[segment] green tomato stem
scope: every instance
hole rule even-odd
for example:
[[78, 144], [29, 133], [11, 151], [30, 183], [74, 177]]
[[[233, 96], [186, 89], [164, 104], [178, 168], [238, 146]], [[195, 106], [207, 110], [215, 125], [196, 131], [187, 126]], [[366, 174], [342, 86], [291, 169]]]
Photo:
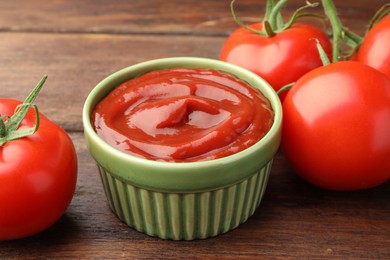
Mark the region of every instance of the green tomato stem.
[[0, 138], [2, 138], [7, 135], [7, 128], [4, 121], [4, 117], [0, 115]]
[[280, 0], [273, 8], [270, 14], [269, 21], [272, 29], [275, 30], [279, 29], [280, 27], [284, 25], [283, 21], [281, 19], [281, 9], [284, 7], [288, 0]]
[[316, 14], [308, 13], [303, 13], [303, 10], [307, 8], [314, 8], [318, 6], [320, 4], [318, 3], [313, 3], [307, 2], [306, 5], [301, 7], [296, 10], [290, 18], [288, 22], [283, 25], [285, 26], [278, 28], [279, 29], [275, 32], [278, 33], [281, 31], [283, 31], [289, 28], [295, 23], [296, 19], [300, 18], [301, 17], [305, 17], [309, 16], [323, 19], [325, 17]]
[[[21, 105], [16, 107], [14, 115], [10, 116], [0, 116], [0, 147], [7, 142], [27, 136], [34, 134], [38, 130], [40, 121], [39, 112], [37, 106], [33, 104], [45, 82], [48, 76], [44, 76], [28, 96]], [[34, 126], [30, 128], [24, 129], [18, 129], [20, 125], [24, 119], [27, 113], [32, 106], [35, 112], [36, 121]]]
[[47, 78], [46, 74], [27, 97], [24, 101], [22, 105], [18, 108], [14, 115], [11, 117], [10, 122], [9, 130], [16, 130], [19, 126], [21, 122], [22, 122], [28, 111], [37, 97]]
[[320, 57], [321, 60], [324, 66], [329, 65], [331, 63], [326, 53], [320, 43], [318, 39], [312, 39], [316, 41], [316, 46], [318, 50]]
[[278, 96], [279, 95], [283, 93], [283, 92], [287, 91], [291, 88], [292, 88], [295, 83], [295, 82], [291, 83], [290, 83], [282, 87], [276, 92]]
[[244, 28], [253, 33], [267, 37], [272, 37], [279, 33], [280, 33], [287, 29], [294, 23], [296, 19], [300, 17], [307, 16], [319, 17], [318, 15], [309, 13], [302, 13], [303, 10], [309, 7], [314, 7], [318, 6], [318, 3], [313, 3], [307, 2], [306, 5], [296, 10], [293, 15], [287, 23], [284, 22], [281, 12], [282, 8], [287, 4], [288, 0], [279, 0], [276, 4], [276, 0], [267, 0], [266, 5], [266, 10], [264, 18], [262, 23], [263, 27], [262, 30], [257, 30], [250, 27], [238, 19], [235, 13], [234, 8], [234, 4], [235, 0], [232, 0], [230, 4], [231, 13], [234, 20], [240, 27]]
[[264, 20], [269, 20], [271, 15], [271, 13], [275, 5], [275, 0], [267, 0], [266, 5], [266, 11], [264, 16]]
[[388, 4], [384, 4], [375, 14], [371, 19], [369, 25], [367, 29], [367, 32], [372, 29], [372, 27], [376, 24], [387, 15], [390, 14], [390, 3], [386, 3]]
[[264, 20], [263, 23], [263, 29], [267, 37], [271, 37], [275, 36], [275, 32], [273, 30], [271, 25], [268, 20]]
[[344, 35], [346, 36], [344, 40], [347, 44], [350, 41], [349, 45], [354, 48], [360, 46], [363, 40], [363, 38], [357, 34], [345, 28], [344, 29]]
[[240, 27], [244, 28], [249, 31], [253, 33], [265, 36], [267, 36], [263, 31], [257, 30], [252, 28], [245, 24], [240, 20], [238, 18], [235, 13], [234, 8], [234, 4], [235, 0], [232, 0], [230, 4], [231, 13], [234, 20]]
[[322, 0], [322, 4], [326, 15], [329, 19], [332, 27], [333, 40], [332, 53], [333, 51], [332, 62], [337, 62], [341, 58], [340, 51], [340, 43], [343, 42], [356, 50], [361, 44], [363, 40], [363, 38], [357, 34], [354, 33], [343, 26], [337, 14], [337, 11], [333, 1], [331, 0]]
[[343, 27], [341, 22], [337, 14], [336, 8], [332, 0], [322, 0], [322, 4], [326, 15], [329, 19], [332, 27], [333, 35], [333, 52], [332, 61], [336, 63], [339, 59], [340, 47], [340, 41], [343, 36]]

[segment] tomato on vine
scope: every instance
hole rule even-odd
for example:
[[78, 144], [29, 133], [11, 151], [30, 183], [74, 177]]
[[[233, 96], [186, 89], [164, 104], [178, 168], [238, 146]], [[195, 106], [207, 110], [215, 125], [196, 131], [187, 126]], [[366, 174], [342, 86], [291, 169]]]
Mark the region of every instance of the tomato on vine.
[[287, 0], [281, 0], [276, 5], [274, 0], [267, 0], [267, 11], [263, 22], [254, 24], [248, 26], [239, 21], [236, 17], [233, 8], [234, 0], [231, 3], [231, 9], [234, 19], [241, 27], [232, 33], [224, 43], [221, 50], [220, 57], [221, 60], [243, 67], [257, 74], [266, 80], [276, 91], [286, 85], [294, 82], [307, 72], [322, 65], [314, 39], [318, 40], [328, 55], [331, 56], [331, 43], [327, 36], [323, 31], [312, 25], [305, 23], [295, 23], [296, 18], [309, 14], [301, 13], [304, 8], [318, 6], [315, 4], [309, 4], [297, 10], [289, 21], [285, 24], [282, 20], [280, 12], [282, 7], [286, 4]]
[[283, 110], [282, 149], [286, 158], [297, 174], [310, 183], [322, 188], [334, 190], [357, 190], [371, 188], [384, 183], [390, 179], [390, 78], [372, 67], [356, 61], [338, 61], [338, 43], [343, 40], [347, 41], [352, 40], [343, 38], [346, 34], [336, 14], [334, 5], [331, 0], [323, 0], [323, 5], [332, 25], [334, 34], [333, 51], [333, 64], [326, 60], [326, 55], [322, 55], [325, 65], [309, 72], [299, 79], [290, 89], [283, 103]]
[[33, 103], [46, 79], [46, 76], [38, 84], [23, 103], [17, 100], [0, 98], [0, 240], [9, 240], [21, 238], [36, 234], [50, 227], [62, 216], [70, 203], [75, 190], [77, 175], [77, 159], [75, 150], [71, 139], [63, 129], [42, 115]]
[[343, 61], [330, 64], [311, 71], [305, 75], [291, 88], [284, 101], [283, 106], [284, 121], [283, 126], [282, 148], [287, 159], [299, 175], [309, 182], [319, 187], [336, 190], [354, 190], [370, 188], [390, 180], [390, 79], [378, 71], [362, 63], [350, 61]]

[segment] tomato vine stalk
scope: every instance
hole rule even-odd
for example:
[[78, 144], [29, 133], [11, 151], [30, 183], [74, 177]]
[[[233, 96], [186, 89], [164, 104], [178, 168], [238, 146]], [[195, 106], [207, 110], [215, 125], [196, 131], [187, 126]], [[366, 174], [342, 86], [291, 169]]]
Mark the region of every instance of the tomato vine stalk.
[[337, 62], [342, 58], [340, 54], [340, 42], [344, 42], [351, 47], [356, 48], [360, 45], [362, 41], [362, 37], [354, 33], [343, 26], [338, 16], [336, 8], [332, 0], [322, 0], [322, 4], [325, 14], [328, 18], [331, 24], [332, 28], [333, 46], [332, 53], [332, 62]]
[[[322, 4], [325, 14], [328, 18], [331, 24], [332, 29], [333, 45], [333, 50], [332, 62], [336, 62], [343, 58], [347, 59], [351, 57], [358, 49], [362, 43], [363, 37], [355, 33], [344, 27], [339, 18], [333, 0], [322, 0]], [[382, 6], [376, 13], [371, 20], [367, 28], [367, 32], [379, 21], [385, 16], [390, 13], [390, 3], [389, 3]], [[348, 45], [346, 46], [352, 47], [352, 50], [343, 57], [341, 54], [340, 47], [341, 41]]]
[[[47, 78], [46, 74], [39, 82], [27, 97], [23, 103], [16, 107], [14, 114], [12, 116], [6, 115], [0, 115], [0, 146], [4, 145], [7, 142], [34, 134], [38, 130], [40, 121], [38, 107], [33, 103], [37, 97]], [[35, 124], [33, 127], [25, 129], [18, 129], [30, 108], [33, 108], [35, 112]]]
[[267, 37], [272, 37], [279, 33], [284, 31], [292, 26], [296, 19], [306, 16], [310, 16], [323, 18], [322, 16], [315, 14], [302, 12], [308, 8], [313, 8], [319, 6], [319, 3], [311, 3], [307, 1], [305, 5], [297, 9], [293, 14], [289, 20], [285, 23], [282, 16], [281, 11], [288, 1], [289, 0], [281, 0], [277, 2], [274, 0], [267, 0], [266, 7], [266, 12], [264, 18], [262, 22], [262, 30], [258, 30], [250, 27], [239, 20], [235, 13], [234, 6], [235, 0], [232, 0], [230, 4], [231, 13], [234, 20], [239, 26], [248, 30], [254, 33]]
[[376, 24], [387, 15], [390, 14], [390, 3], [386, 3], [388, 4], [384, 4], [375, 14], [372, 18], [367, 29], [367, 32], [372, 29], [372, 27]]

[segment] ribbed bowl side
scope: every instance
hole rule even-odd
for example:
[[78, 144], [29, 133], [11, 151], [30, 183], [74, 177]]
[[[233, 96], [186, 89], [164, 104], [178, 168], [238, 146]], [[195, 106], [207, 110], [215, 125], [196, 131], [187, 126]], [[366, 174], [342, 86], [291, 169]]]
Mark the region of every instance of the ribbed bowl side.
[[196, 193], [177, 193], [159, 192], [147, 190], [130, 185], [116, 178], [102, 167], [98, 166], [101, 178], [110, 207], [119, 218], [131, 227], [150, 236], [156, 236], [164, 239], [183, 240], [203, 239], [221, 234], [233, 229], [248, 219], [255, 211], [259, 205], [265, 191], [272, 163], [272, 159], [266, 166], [246, 179], [239, 183], [220, 189]]

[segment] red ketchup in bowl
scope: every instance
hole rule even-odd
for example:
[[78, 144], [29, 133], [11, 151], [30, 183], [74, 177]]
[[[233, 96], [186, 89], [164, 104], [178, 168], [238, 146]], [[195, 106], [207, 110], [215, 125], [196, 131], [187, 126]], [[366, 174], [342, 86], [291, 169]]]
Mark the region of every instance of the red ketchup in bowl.
[[273, 123], [274, 115], [269, 101], [260, 91], [252, 87], [245, 82], [226, 72], [209, 69], [198, 69], [176, 68], [153, 71], [146, 73], [123, 83], [110, 92], [107, 96], [98, 103], [92, 114], [92, 123], [97, 134], [110, 145], [124, 152], [140, 157], [152, 160], [175, 162], [185, 162], [211, 160], [235, 154], [251, 146], [260, 140], [269, 130]]

